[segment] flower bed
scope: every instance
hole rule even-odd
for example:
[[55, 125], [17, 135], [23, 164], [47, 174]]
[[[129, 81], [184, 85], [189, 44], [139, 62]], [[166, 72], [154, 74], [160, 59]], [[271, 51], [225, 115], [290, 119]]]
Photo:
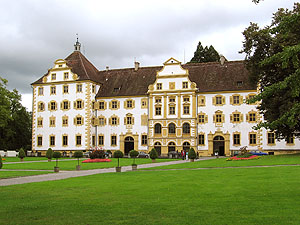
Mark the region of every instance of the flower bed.
[[109, 159], [88, 159], [81, 162], [84, 163], [88, 163], [103, 162], [110, 162], [113, 160]]
[[227, 159], [227, 161], [242, 160], [248, 160], [255, 159], [259, 159], [260, 157], [256, 155], [252, 155], [248, 157], [239, 157], [235, 156]]

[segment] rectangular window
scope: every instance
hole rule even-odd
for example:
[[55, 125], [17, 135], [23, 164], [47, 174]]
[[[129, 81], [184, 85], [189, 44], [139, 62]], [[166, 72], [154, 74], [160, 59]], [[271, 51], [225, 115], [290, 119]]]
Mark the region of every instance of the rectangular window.
[[78, 93], [81, 93], [82, 91], [82, 84], [77, 84], [76, 89]]
[[50, 109], [52, 110], [56, 110], [56, 102], [51, 102], [50, 105]]
[[132, 125], [132, 117], [131, 116], [127, 116], [126, 119], [126, 124], [128, 125]]
[[249, 137], [250, 138], [249, 143], [251, 145], [255, 145], [256, 143], [256, 134], [250, 134]]
[[55, 146], [55, 136], [50, 136], [50, 146]]
[[199, 136], [198, 134], [199, 143], [198, 141], [199, 145], [204, 145], [205, 144], [205, 140], [204, 137], [205, 139], [204, 134], [200, 134]]
[[43, 89], [44, 91], [43, 87], [39, 87], [38, 90], [38, 95], [43, 95]]
[[65, 126], [63, 127], [68, 126], [68, 118], [63, 118], [62, 121], [62, 126]]
[[216, 114], [216, 123], [222, 123], [222, 114]]
[[292, 136], [288, 137], [286, 140], [287, 144], [294, 144], [294, 137]]
[[249, 121], [252, 122], [256, 122], [256, 113], [249, 113]]
[[156, 106], [155, 109], [155, 115], [161, 115], [161, 106]]
[[68, 93], [68, 85], [64, 85], [63, 88], [63, 92], [64, 94]]
[[117, 136], [113, 135], [111, 137], [111, 145], [113, 146], [117, 145]]
[[112, 117], [111, 120], [111, 124], [113, 125], [117, 125], [117, 118], [116, 117]]
[[205, 123], [205, 115], [199, 115], [198, 118], [199, 123]]
[[240, 134], [233, 134], [233, 144], [236, 145], [240, 145]]
[[37, 141], [37, 146], [42, 146], [42, 136], [38, 136]]
[[233, 122], [240, 122], [240, 114], [238, 113], [234, 113], [233, 116]]
[[94, 84], [93, 86], [92, 84], [92, 93], [95, 93], [95, 89], [96, 89]]
[[188, 97], [184, 97], [183, 100], [185, 102], [189, 102], [190, 98]]
[[81, 135], [76, 135], [76, 145], [79, 146], [81, 145], [81, 138], [82, 140]]
[[147, 135], [142, 135], [142, 140], [141, 145], [147, 145]]
[[51, 127], [55, 127], [55, 118], [50, 118], [49, 125]]
[[92, 146], [95, 146], [96, 140], [96, 138], [93, 134], [92, 139]]
[[171, 115], [175, 115], [175, 106], [169, 106], [169, 114]]
[[42, 118], [38, 118], [37, 123], [38, 128], [39, 127], [43, 127], [43, 119]]
[[70, 79], [69, 78], [69, 74], [70, 73], [66, 72], [64, 74], [64, 80]]
[[104, 126], [105, 125], [105, 121], [104, 118], [99, 118], [99, 124], [100, 126]]
[[155, 103], [161, 103], [162, 102], [161, 98], [155, 98]]
[[142, 100], [141, 104], [142, 108], [147, 106], [147, 101], [146, 100]]
[[162, 90], [162, 83], [157, 83], [157, 90]]
[[56, 88], [57, 87], [54, 86], [50, 87], [50, 94], [56, 94]]
[[104, 102], [99, 102], [99, 109], [103, 109], [101, 110], [105, 109], [105, 107]]
[[182, 82], [182, 87], [183, 89], [187, 89], [188, 87], [188, 82]]
[[51, 80], [56, 80], [56, 74], [54, 73], [52, 74], [51, 75]]
[[183, 109], [183, 114], [185, 114], [185, 115], [190, 113], [190, 106], [184, 106]]
[[216, 99], [216, 105], [222, 105], [222, 97], [221, 96], [217, 96]]
[[77, 125], [81, 125], [82, 123], [82, 117], [76, 117], [76, 123]]
[[63, 146], [67, 146], [68, 144], [68, 136], [67, 135], [63, 135]]
[[267, 134], [268, 136], [268, 144], [275, 144], [275, 133], [271, 133], [271, 132]]
[[77, 100], [76, 103], [76, 108], [78, 109], [82, 109], [82, 100]]
[[233, 104], [238, 104], [236, 105], [240, 104], [240, 96], [233, 96]]
[[64, 101], [63, 104], [63, 108], [64, 110], [68, 110], [69, 108], [69, 102], [68, 101]]
[[112, 101], [112, 109], [117, 109], [118, 107], [117, 101]]
[[126, 102], [127, 106], [127, 108], [132, 108], [133, 106], [132, 100], [127, 100], [127, 104]]
[[169, 98], [169, 102], [172, 103], [170, 102], [175, 102], [175, 98], [173, 97], [171, 98]]
[[101, 146], [105, 145], [104, 144], [104, 136], [103, 135], [99, 135], [98, 138], [98, 144]]

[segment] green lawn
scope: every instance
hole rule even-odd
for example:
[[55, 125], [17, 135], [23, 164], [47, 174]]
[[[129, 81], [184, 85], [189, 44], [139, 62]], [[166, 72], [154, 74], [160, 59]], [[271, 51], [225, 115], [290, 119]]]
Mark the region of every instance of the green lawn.
[[174, 169], [195, 168], [201, 168], [222, 167], [230, 167], [251, 166], [273, 165], [298, 164], [300, 164], [300, 154], [295, 154], [293, 155], [281, 155], [273, 156], [271, 155], [263, 156], [259, 159], [253, 160], [248, 160], [230, 161], [226, 161], [226, 158], [213, 159], [200, 161], [195, 162], [191, 163], [187, 161], [187, 163], [174, 165], [163, 166], [152, 168], [146, 168], [142, 170], [164, 169]]
[[233, 224], [237, 225], [252, 224], [300, 224], [300, 181], [299, 177], [300, 167], [254, 168], [240, 168], [216, 170], [191, 170], [169, 171], [143, 171], [120, 173], [101, 174], [55, 181], [0, 187], [1, 203], [4, 207], [0, 207], [0, 224], [83, 224], [197, 224]]
[[[16, 169], [37, 170], [53, 170], [54, 166], [55, 166], [57, 161], [53, 160], [50, 162], [39, 162], [27, 163], [7, 164], [3, 164], [3, 169]], [[112, 157], [112, 162], [90, 163], [81, 163], [81, 161], [86, 160], [84, 159], [80, 160], [81, 170], [97, 169], [102, 168], [107, 168], [116, 167], [117, 165], [117, 159], [113, 158]], [[75, 168], [77, 164], [77, 160], [63, 161], [59, 160], [58, 165], [60, 168], [60, 170], [75, 170]], [[120, 160], [120, 165], [123, 166], [128, 166], [132, 164], [133, 163], [133, 159], [123, 158], [121, 159]], [[152, 159], [145, 159], [140, 158], [136, 159], [136, 164], [143, 164], [152, 163]], [[160, 162], [170, 161], [174, 159], [158, 159], [155, 161]]]
[[50, 173], [52, 172], [44, 171], [1, 171], [0, 169], [0, 179], [7, 178], [20, 177], [24, 176], [28, 176], [44, 174]]

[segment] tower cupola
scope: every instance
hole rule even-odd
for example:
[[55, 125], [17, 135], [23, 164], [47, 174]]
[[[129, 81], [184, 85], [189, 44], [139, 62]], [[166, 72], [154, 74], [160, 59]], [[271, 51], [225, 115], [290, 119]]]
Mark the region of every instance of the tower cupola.
[[81, 44], [80, 43], [78, 40], [78, 33], [77, 36], [77, 40], [75, 44], [74, 43], [75, 51], [80, 51]]

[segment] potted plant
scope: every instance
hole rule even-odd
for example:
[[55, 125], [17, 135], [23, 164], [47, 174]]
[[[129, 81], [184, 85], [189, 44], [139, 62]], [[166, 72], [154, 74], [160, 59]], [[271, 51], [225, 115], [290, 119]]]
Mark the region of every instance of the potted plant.
[[120, 158], [123, 158], [123, 152], [119, 150], [115, 151], [114, 150], [113, 156], [114, 158], [118, 158], [118, 166], [116, 168], [116, 172], [121, 172], [121, 169], [119, 161]]
[[79, 164], [79, 158], [82, 158], [83, 156], [83, 152], [81, 151], [75, 151], [74, 156], [74, 157], [78, 159], [78, 165], [76, 165], [76, 170], [79, 171], [81, 166]]
[[191, 148], [190, 147], [188, 156], [190, 160], [190, 162], [194, 162], [195, 157], [196, 159], [196, 154], [193, 148]]
[[135, 158], [139, 155], [138, 151], [134, 150], [131, 150], [129, 153], [131, 158], [133, 158], [132, 170], [137, 170], [137, 164], [135, 162]]
[[58, 158], [62, 157], [61, 156], [61, 153], [57, 151], [55, 152], [53, 152], [53, 158], [56, 158], [56, 166], [54, 168], [54, 172], [59, 172], [58, 162]]
[[156, 158], [158, 158], [158, 154], [156, 150], [154, 149], [156, 148], [152, 148], [152, 150], [150, 152], [150, 158], [151, 158], [153, 163], [157, 162], [156, 161]]
[[22, 162], [23, 160], [24, 162], [25, 155], [26, 157], [25, 152], [23, 148], [20, 148], [18, 156]]
[[0, 170], [2, 168], [3, 164], [1, 154], [0, 157]]
[[49, 147], [46, 153], [46, 158], [48, 158], [48, 162], [51, 162], [51, 160], [53, 156], [53, 150], [50, 148]]

